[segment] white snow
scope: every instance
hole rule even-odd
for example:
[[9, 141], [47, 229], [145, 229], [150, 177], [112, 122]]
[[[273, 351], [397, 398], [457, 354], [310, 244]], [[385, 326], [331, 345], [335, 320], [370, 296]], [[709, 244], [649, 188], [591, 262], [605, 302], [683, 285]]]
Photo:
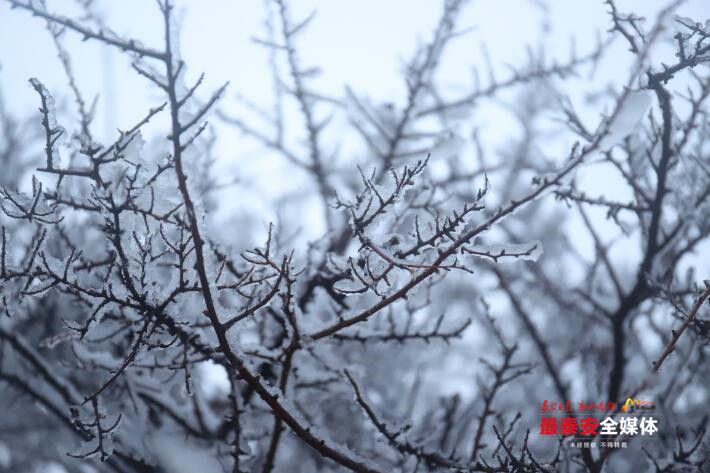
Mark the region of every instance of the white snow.
[[7, 469], [11, 466], [12, 458], [10, 450], [4, 443], [0, 443], [0, 468]]
[[211, 360], [198, 364], [200, 383], [200, 390], [208, 400], [224, 399], [229, 395], [231, 388], [227, 372], [223, 366], [217, 364]]
[[56, 462], [49, 462], [42, 465], [43, 466], [37, 470], [41, 473], [67, 473], [67, 470], [60, 464]]
[[[624, 100], [619, 109], [608, 125], [608, 132], [601, 141], [600, 146], [600, 150], [608, 150], [619, 143], [625, 138], [632, 134], [648, 112], [652, 103], [653, 97], [652, 92], [643, 90], [645, 91], [634, 91], [629, 93]], [[605, 127], [605, 123], [602, 123], [601, 127]]]
[[156, 437], [153, 441], [154, 452], [164, 470], [173, 473], [223, 473], [222, 467], [213, 451], [205, 449], [201, 449], [188, 445], [181, 436], [164, 435]]

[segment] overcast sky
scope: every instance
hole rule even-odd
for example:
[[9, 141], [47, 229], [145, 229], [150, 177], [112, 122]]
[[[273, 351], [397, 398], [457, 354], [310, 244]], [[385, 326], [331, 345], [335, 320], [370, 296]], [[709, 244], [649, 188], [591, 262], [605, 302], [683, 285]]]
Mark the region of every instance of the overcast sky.
[[[324, 72], [318, 84], [329, 94], [340, 96], [346, 84], [377, 99], [389, 99], [403, 94], [400, 76], [401, 60], [409, 56], [420, 40], [427, 40], [440, 15], [442, 2], [426, 0], [301, 0], [291, 3], [293, 18], [300, 19], [316, 9], [317, 16], [299, 42], [304, 63], [322, 66]], [[600, 0], [565, 1], [517, 0], [485, 1], [471, 1], [461, 16], [459, 26], [473, 30], [452, 46], [440, 78], [451, 86], [471, 84], [471, 67], [482, 65], [481, 43], [485, 41], [495, 67], [520, 64], [526, 58], [525, 46], [543, 44], [549, 57], [568, 58], [572, 36], [579, 52], [587, 51], [609, 24], [606, 5]], [[253, 36], [264, 37], [265, 2], [257, 0], [177, 1], [181, 19], [182, 54], [189, 67], [189, 75], [194, 77], [206, 71], [205, 92], [229, 80], [231, 94], [241, 93], [257, 101], [270, 95], [266, 49], [250, 41]], [[0, 79], [9, 108], [22, 113], [36, 106], [36, 95], [26, 83], [30, 77], [38, 77], [52, 90], [66, 90], [66, 82], [43, 22], [23, 11], [11, 11], [6, 0], [0, 0]], [[101, 100], [96, 132], [100, 134], [133, 120], [144, 113], [146, 104], [156, 102], [156, 93], [142, 79], [126, 68], [127, 63], [118, 51], [102, 48], [95, 42], [83, 42], [73, 33], [65, 38], [81, 88], [97, 94], [108, 85], [115, 96], [108, 119], [102, 114], [107, 99]], [[160, 48], [163, 33], [156, 5], [152, 0], [97, 1], [97, 10], [104, 14], [108, 24], [117, 32]], [[668, 2], [663, 0], [618, 0], [618, 9], [652, 17]], [[710, 16], [710, 3], [705, 0], [689, 0], [680, 8], [679, 13], [701, 20]], [[78, 12], [73, 0], [47, 0], [50, 10], [69, 14]], [[613, 51], [624, 64], [623, 44]], [[549, 29], [545, 25], [542, 12], [547, 8], [550, 14]]]
[[[298, 43], [303, 64], [322, 67], [323, 75], [316, 81], [320, 92], [342, 98], [346, 85], [379, 101], [403, 102], [405, 91], [400, 73], [403, 60], [410, 57], [418, 44], [428, 39], [440, 15], [442, 2], [418, 0], [301, 0], [291, 2], [292, 17], [297, 21], [316, 9], [317, 15]], [[549, 58], [568, 59], [573, 44], [579, 55], [588, 52], [609, 27], [608, 8], [601, 0], [511, 0], [489, 1], [470, 1], [460, 18], [459, 28], [472, 30], [451, 45], [437, 79], [453, 93], [471, 88], [473, 67], [481, 68], [484, 81], [487, 74], [481, 46], [484, 42], [499, 78], [505, 78], [508, 65], [521, 66], [526, 58], [526, 46], [542, 47]], [[205, 98], [227, 80], [231, 84], [219, 107], [235, 116], [245, 114], [233, 97], [238, 93], [259, 104], [269, 104], [273, 88], [269, 75], [267, 49], [251, 41], [253, 37], [264, 37], [265, 2], [257, 0], [177, 1], [181, 30], [181, 53], [188, 66], [187, 80], [194, 80], [202, 71], [207, 73], [200, 97]], [[21, 116], [37, 113], [37, 96], [26, 81], [32, 76], [42, 80], [66, 110], [74, 110], [64, 75], [43, 21], [19, 10], [11, 11], [6, 0], [0, 0], [0, 85], [6, 108]], [[131, 70], [127, 58], [114, 49], [103, 48], [95, 41], [82, 42], [76, 34], [65, 35], [64, 42], [71, 54], [77, 82], [88, 98], [100, 94], [94, 132], [96, 137], [108, 141], [117, 127], [127, 128], [143, 116], [148, 108], [163, 102], [160, 92]], [[260, 207], [265, 220], [274, 218], [273, 200], [311, 184], [306, 177], [295, 174], [281, 159], [264, 152], [263, 147], [233, 131], [220, 129], [217, 151], [221, 176], [235, 175], [251, 185], [247, 199], [236, 193], [229, 198], [237, 205], [245, 200], [252, 209]], [[96, 8], [116, 32], [160, 49], [163, 33], [157, 5], [151, 0], [96, 1]], [[566, 88], [593, 130], [604, 110], [587, 107], [579, 100], [587, 90], [608, 83], [618, 86], [626, 80], [632, 57], [621, 40], [616, 42], [593, 79], [580, 78]], [[514, 132], [499, 110], [492, 110], [478, 119], [491, 146], [502, 147]], [[619, 10], [647, 16], [651, 22], [668, 2], [664, 0], [617, 0]], [[702, 21], [710, 16], [710, 1], [688, 0], [677, 13]], [[79, 12], [74, 0], [47, 0], [50, 10], [71, 16]], [[606, 195], [613, 199], [615, 185], [604, 178], [603, 169], [585, 174], [587, 179], [604, 183]], [[562, 159], [569, 142], [558, 143]], [[662, 56], [670, 51], [661, 44], [656, 54]], [[607, 222], [611, 231], [615, 232], [613, 223]], [[225, 126], [212, 119], [216, 127]]]
[[[317, 15], [298, 43], [303, 64], [322, 67], [323, 73], [316, 83], [321, 93], [342, 98], [346, 85], [378, 102], [403, 103], [405, 91], [401, 74], [402, 63], [420, 43], [428, 40], [441, 12], [441, 0], [293, 0], [292, 15], [297, 21], [316, 9]], [[526, 46], [543, 48], [547, 57], [566, 61], [573, 46], [580, 55], [590, 51], [609, 26], [607, 7], [601, 0], [472, 0], [464, 10], [458, 28], [471, 30], [451, 45], [437, 80], [453, 94], [471, 89], [473, 67], [478, 67], [486, 80], [485, 62], [481, 46], [484, 42], [498, 77], [505, 79], [508, 65], [521, 66], [527, 58]], [[246, 113], [234, 98], [237, 93], [259, 104], [269, 104], [273, 90], [268, 63], [268, 50], [252, 41], [252, 37], [264, 37], [265, 6], [262, 0], [178, 0], [182, 57], [188, 65], [187, 80], [192, 83], [202, 71], [207, 74], [199, 96], [204, 98], [228, 80], [231, 84], [219, 108], [237, 117]], [[21, 10], [11, 11], [6, 0], [0, 0], [0, 93], [7, 109], [19, 116], [37, 115], [38, 97], [26, 81], [36, 76], [54, 93], [61, 108], [72, 110], [73, 105], [59, 60], [43, 21]], [[112, 141], [117, 127], [128, 128], [144, 116], [147, 110], [165, 101], [160, 92], [132, 70], [126, 57], [93, 41], [84, 42], [75, 34], [65, 35], [65, 46], [71, 53], [76, 80], [87, 97], [99, 96], [94, 135], [103, 142]], [[313, 184], [307, 176], [297, 174], [283, 161], [213, 118], [212, 123], [219, 131], [217, 150], [220, 180], [237, 175], [243, 183], [223, 208], [229, 210], [245, 207], [259, 216], [257, 225], [263, 228], [275, 218], [273, 200]], [[115, 32], [160, 49], [163, 32], [158, 10], [153, 0], [96, 1], [98, 9]], [[632, 58], [622, 41], [615, 42], [593, 79], [581, 77], [565, 88], [592, 131], [605, 110], [584, 105], [582, 99], [588, 90], [600, 90], [605, 83], [618, 87], [626, 81]], [[492, 150], [504, 146], [517, 131], [501, 110], [491, 110], [476, 117]], [[602, 191], [608, 199], [628, 200], [601, 167], [585, 172], [581, 188]], [[652, 22], [667, 0], [617, 0], [618, 10], [647, 16]], [[710, 17], [710, 0], [687, 0], [677, 13], [701, 21]], [[631, 241], [614, 246], [615, 261], [627, 262], [630, 270], [637, 269], [639, 246]], [[321, 235], [318, 206], [307, 207], [299, 217], [314, 238]], [[50, 10], [72, 16], [79, 12], [73, 0], [47, 0]], [[605, 219], [604, 211], [589, 210], [609, 239], [620, 233], [615, 224]], [[707, 244], [697, 250], [699, 279], [710, 273], [710, 249]], [[593, 242], [586, 232], [572, 229], [570, 236], [587, 239], [578, 244], [593, 254]], [[559, 142], [547, 154], [559, 149], [560, 162], [572, 139]], [[660, 44], [654, 57], [667, 57], [670, 48]], [[287, 122], [298, 123], [298, 115], [286, 116]], [[461, 387], [451, 382], [447, 389], [455, 390]], [[345, 149], [344, 157], [355, 152]]]

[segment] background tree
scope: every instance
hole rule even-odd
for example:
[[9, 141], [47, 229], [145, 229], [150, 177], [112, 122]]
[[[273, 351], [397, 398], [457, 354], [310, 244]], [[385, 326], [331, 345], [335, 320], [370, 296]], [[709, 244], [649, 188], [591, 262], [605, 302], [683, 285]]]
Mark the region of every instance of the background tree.
[[[0, 105], [2, 178], [0, 192], [1, 251], [0, 390], [8, 401], [0, 417], [1, 469], [27, 472], [50, 464], [71, 471], [167, 472], [272, 471], [702, 471], [708, 467], [707, 402], [708, 283], [702, 284], [710, 221], [710, 162], [706, 100], [709, 94], [710, 33], [703, 23], [675, 15], [676, 1], [648, 21], [606, 2], [611, 30], [593, 50], [558, 63], [531, 49], [528, 62], [459, 96], [439, 83], [436, 73], [449, 44], [463, 37], [456, 22], [465, 1], [446, 0], [432, 35], [403, 66], [404, 103], [377, 103], [353, 89], [336, 98], [316, 91], [313, 68], [300, 55], [297, 42], [315, 16], [295, 17], [283, 0], [268, 2], [265, 34], [255, 41], [269, 50], [276, 102], [272, 105], [222, 99], [226, 85], [208, 93], [186, 79], [187, 64], [180, 58], [174, 8], [169, 0], [158, 0], [164, 41], [151, 47], [112, 32], [84, 1], [82, 19], [67, 18], [40, 1], [7, 0], [14, 8], [46, 23], [60, 58], [79, 120], [74, 126], [57, 116], [53, 91], [31, 78], [40, 109], [24, 127]], [[213, 172], [216, 136], [237, 133], [264, 146], [314, 183], [302, 193], [309, 212], [293, 213], [292, 202], [276, 202], [278, 221], [271, 225], [257, 212], [228, 226], [216, 226], [210, 215], [226, 205]], [[71, 34], [125, 52], [135, 72], [162, 95], [137, 123], [123, 125], [112, 142], [99, 143], [93, 134], [94, 104], [78, 88], [64, 39]], [[626, 449], [574, 447], [556, 437], [539, 436], [539, 405], [545, 400], [624, 401], [628, 396], [656, 400], [660, 430], [654, 439], [637, 439]], [[635, 64], [617, 87], [590, 94], [590, 104], [610, 104], [595, 127], [585, 122], [565, 91], [566, 78], [595, 70], [614, 38], [626, 44]], [[521, 131], [492, 156], [472, 118], [488, 103], [496, 103], [514, 116]], [[676, 56], [660, 59], [652, 47], [671, 40]], [[624, 189], [604, 189], [603, 172], [623, 183]], [[249, 246], [256, 225], [268, 228], [259, 244]], [[310, 225], [324, 230], [314, 238], [297, 228]], [[162, 130], [161, 137], [145, 141], [151, 126]], [[351, 146], [333, 147], [333, 134]], [[209, 128], [210, 115], [221, 125]]]

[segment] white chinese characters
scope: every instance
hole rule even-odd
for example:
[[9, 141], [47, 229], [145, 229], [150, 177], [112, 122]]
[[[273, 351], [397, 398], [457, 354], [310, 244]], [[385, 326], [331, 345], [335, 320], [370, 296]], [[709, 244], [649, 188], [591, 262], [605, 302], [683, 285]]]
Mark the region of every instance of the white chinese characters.
[[599, 434], [602, 435], [618, 435], [625, 436], [646, 435], [650, 436], [654, 434], [658, 431], [658, 421], [652, 417], [641, 417], [640, 419], [636, 417], [621, 417], [618, 422], [611, 417], [605, 417], [599, 424], [601, 428]]

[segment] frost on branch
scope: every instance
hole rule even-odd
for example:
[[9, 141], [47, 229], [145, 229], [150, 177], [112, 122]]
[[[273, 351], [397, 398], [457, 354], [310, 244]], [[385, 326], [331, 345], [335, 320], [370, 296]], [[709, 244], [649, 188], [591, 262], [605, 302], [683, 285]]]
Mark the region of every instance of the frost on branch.
[[620, 108], [608, 123], [602, 123], [602, 129], [607, 129], [607, 133], [603, 138], [600, 144], [600, 149], [607, 150], [620, 143], [625, 138], [632, 134], [637, 128], [639, 124], [647, 114], [652, 103], [653, 97], [651, 91], [634, 91], [629, 93], [624, 99]]
[[[0, 417], [0, 471], [35, 471], [47, 462], [74, 471], [141, 473], [163, 472], [512, 472], [701, 471], [708, 464], [704, 390], [708, 337], [707, 288], [703, 285], [710, 221], [707, 102], [710, 92], [706, 64], [709, 56], [707, 26], [666, 9], [649, 21], [606, 0], [610, 32], [563, 59], [553, 34], [541, 36], [545, 44], [527, 49], [522, 65], [504, 66], [498, 47], [485, 37], [481, 64], [470, 51], [465, 0], [444, 0], [430, 31], [401, 63], [402, 80], [386, 86], [396, 91], [381, 101], [355, 83], [342, 89], [323, 87], [329, 71], [311, 66], [304, 44], [319, 16], [285, 0], [266, 1], [264, 32], [254, 42], [266, 52], [273, 102], [248, 99], [239, 80], [207, 91], [205, 77], [180, 56], [175, 4], [158, 0], [157, 45], [114, 33], [90, 2], [78, 2], [79, 20], [52, 11], [41, 1], [3, 0], [49, 28], [68, 88], [53, 90], [61, 109], [40, 80], [31, 79], [39, 109], [13, 115], [11, 93], [0, 96], [0, 397], [8, 402]], [[540, 402], [612, 401], [621, 406], [628, 397], [655, 400], [661, 429], [654, 438], [631, 439], [626, 450], [601, 445], [573, 446], [564, 438], [540, 433]], [[141, 115], [104, 138], [96, 136], [93, 107], [81, 87], [84, 71], [67, 42], [71, 36], [122, 52], [150, 93]], [[237, 155], [258, 146], [259, 166], [235, 158], [237, 180], [217, 157]], [[627, 66], [606, 47], [615, 35], [628, 47]], [[462, 62], [474, 72], [450, 85], [449, 65]], [[602, 121], [595, 132], [580, 119], [587, 111]], [[599, 79], [596, 65], [607, 62], [617, 75]], [[657, 43], [672, 43], [674, 54], [657, 58]], [[607, 117], [598, 116], [603, 103], [611, 104]]]
[[527, 261], [537, 261], [543, 253], [542, 242], [538, 240], [524, 244], [511, 244], [475, 245], [464, 248], [464, 251], [473, 256], [480, 257], [489, 258], [496, 262], [500, 259], [503, 261], [507, 259], [519, 259]]

